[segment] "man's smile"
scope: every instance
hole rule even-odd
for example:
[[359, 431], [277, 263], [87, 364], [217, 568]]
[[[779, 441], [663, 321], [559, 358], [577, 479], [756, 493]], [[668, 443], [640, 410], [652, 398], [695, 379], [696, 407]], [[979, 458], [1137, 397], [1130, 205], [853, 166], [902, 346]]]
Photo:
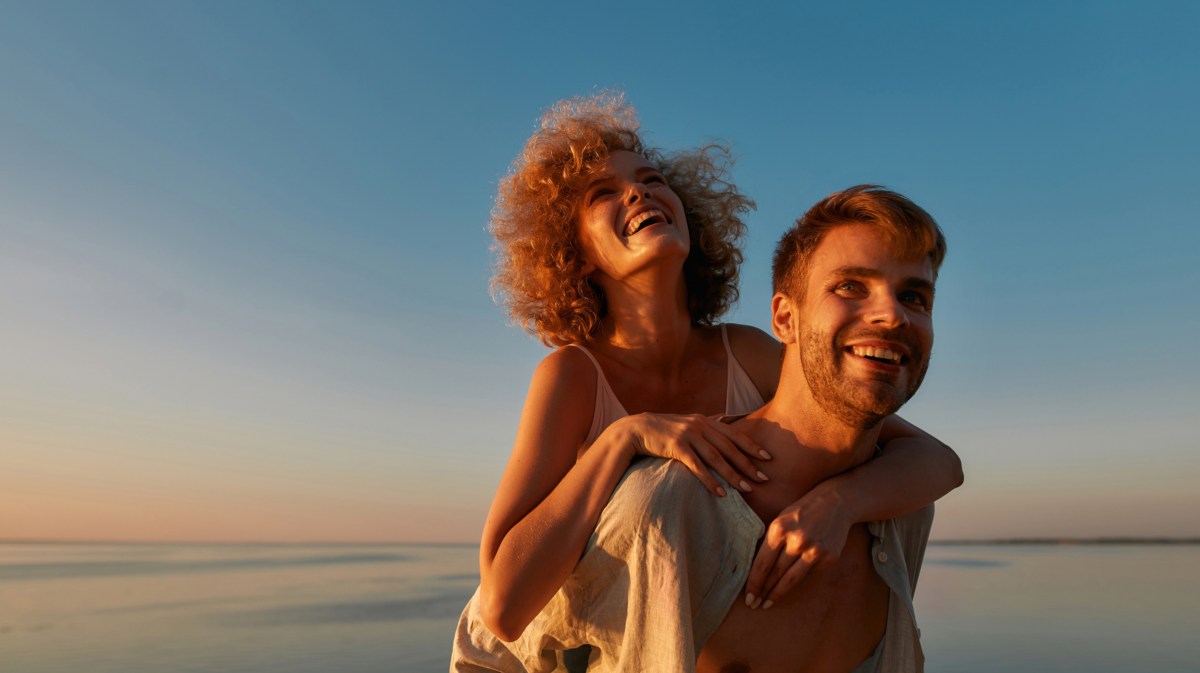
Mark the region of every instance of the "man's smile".
[[877, 336], [873, 338], [863, 335], [847, 339], [855, 342], [842, 347], [843, 352], [855, 360], [873, 369], [891, 372], [899, 372], [901, 368], [910, 364], [912, 360], [911, 355], [913, 348], [897, 335], [883, 338]]
[[899, 365], [904, 360], [904, 356], [894, 351], [884, 348], [865, 346], [850, 346], [847, 350], [855, 356], [866, 358], [874, 361]]

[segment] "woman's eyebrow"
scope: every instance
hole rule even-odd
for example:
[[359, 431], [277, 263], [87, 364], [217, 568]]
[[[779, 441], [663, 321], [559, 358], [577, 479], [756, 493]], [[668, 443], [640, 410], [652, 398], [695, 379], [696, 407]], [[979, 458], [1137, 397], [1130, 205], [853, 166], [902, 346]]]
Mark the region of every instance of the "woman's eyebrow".
[[594, 176], [586, 185], [585, 189], [590, 189], [595, 186], [602, 183], [611, 181], [615, 179], [615, 176], [611, 174], [601, 174], [603, 175]]

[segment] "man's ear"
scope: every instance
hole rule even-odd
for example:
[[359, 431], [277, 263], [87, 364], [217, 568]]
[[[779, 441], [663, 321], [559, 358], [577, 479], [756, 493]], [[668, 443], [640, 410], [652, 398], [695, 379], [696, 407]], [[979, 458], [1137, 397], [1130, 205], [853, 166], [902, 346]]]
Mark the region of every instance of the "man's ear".
[[772, 329], [776, 338], [784, 344], [795, 343], [798, 339], [796, 322], [797, 308], [793, 300], [788, 296], [782, 293], [776, 293], [772, 300]]

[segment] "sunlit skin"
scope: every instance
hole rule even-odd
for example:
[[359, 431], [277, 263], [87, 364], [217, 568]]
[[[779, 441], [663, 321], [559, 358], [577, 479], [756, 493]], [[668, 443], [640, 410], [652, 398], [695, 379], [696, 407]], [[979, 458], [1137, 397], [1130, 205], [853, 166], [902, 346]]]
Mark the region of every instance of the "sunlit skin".
[[[908, 400], [924, 379], [932, 337], [931, 313], [933, 302], [932, 269], [906, 277], [892, 299], [884, 269], [861, 266], [851, 259], [862, 255], [861, 243], [849, 235], [859, 233], [864, 241], [882, 239], [878, 232], [861, 225], [837, 228], [824, 242], [832, 247], [820, 262], [839, 256], [853, 261], [837, 268], [815, 267], [819, 274], [806, 286], [804, 335], [799, 345], [801, 364], [810, 390], [825, 410], [849, 425], [869, 429]], [[865, 312], [871, 314], [872, 320], [859, 320], [852, 317]], [[776, 302], [788, 301], [786, 297], [778, 296]]]
[[[760, 449], [742, 435], [713, 419], [725, 412], [727, 363], [719, 329], [694, 325], [687, 310], [687, 290], [682, 271], [690, 243], [683, 206], [657, 170], [642, 155], [616, 150], [585, 186], [575, 215], [587, 274], [605, 292], [608, 311], [595, 338], [586, 345], [603, 366], [606, 379], [630, 416], [611, 424], [591, 446], [582, 446], [594, 414], [596, 375], [593, 365], [577, 348], [561, 348], [547, 357], [534, 373], [513, 452], [488, 515], [481, 547], [481, 610], [490, 629], [502, 638], [514, 639], [567, 579], [619, 478], [637, 453], [679, 459], [718, 497], [725, 491], [707, 470], [710, 465], [729, 483], [748, 491], [762, 481]], [[733, 350], [765, 399], [773, 394], [778, 375], [778, 342], [759, 330], [731, 324], [729, 334]], [[635, 218], [651, 209], [664, 214], [632, 234], [625, 234]]]
[[[896, 258], [886, 237], [870, 226], [849, 223], [830, 230], [814, 252], [802, 298], [796, 299], [779, 293], [773, 300], [773, 330], [787, 347], [777, 396], [762, 409], [734, 424], [773, 454], [772, 480], [744, 497], [769, 528], [762, 548], [754, 570], [768, 569], [775, 581], [791, 584], [799, 571], [794, 562], [803, 551], [786, 540], [793, 504], [822, 480], [868, 461], [878, 440], [882, 416], [895, 412], [911, 395], [923, 377], [933, 340], [932, 322], [933, 274], [928, 258]], [[766, 604], [737, 601], [700, 655], [699, 671], [849, 671], [870, 656], [885, 630], [889, 591], [873, 569], [869, 555], [870, 537], [863, 523], [852, 526], [842, 555], [813, 567], [802, 583]], [[879, 362], [863, 354], [901, 355], [899, 363]]]
[[[609, 425], [590, 446], [583, 445], [595, 411], [596, 372], [588, 357], [576, 348], [562, 348], [548, 355], [534, 372], [511, 457], [489, 512], [481, 544], [480, 610], [486, 626], [503, 640], [515, 640], [567, 579], [616, 485], [636, 455], [654, 455], [680, 461], [718, 498], [726, 493], [709, 471], [709, 467], [743, 494], [760, 490], [773, 470], [754, 439], [713, 419], [725, 412], [727, 364], [719, 328], [694, 324], [689, 316], [683, 266], [691, 243], [682, 204], [656, 168], [640, 154], [615, 150], [587, 182], [576, 208], [575, 220], [587, 276], [604, 291], [607, 311], [595, 336], [585, 345], [596, 356], [613, 391], [630, 415]], [[958, 460], [950, 448], [894, 416], [885, 422], [889, 452], [856, 472], [831, 479], [803, 495], [795, 527], [812, 563], [839, 555], [852, 522], [892, 517], [925, 505], [958, 485]], [[780, 344], [752, 326], [728, 325], [732, 351], [765, 400], [773, 397], [779, 376]]]
[[[658, 269], [660, 274], [672, 269], [663, 262], [676, 256], [681, 266], [690, 248], [688, 227], [682, 204], [659, 171], [645, 158], [633, 152], [617, 151], [612, 154], [604, 170], [591, 178], [583, 193], [577, 217], [579, 239], [586, 264], [585, 271], [605, 292], [606, 296], [634, 289], [632, 280], [638, 273]], [[650, 284], [655, 280], [651, 277], [645, 280]]]

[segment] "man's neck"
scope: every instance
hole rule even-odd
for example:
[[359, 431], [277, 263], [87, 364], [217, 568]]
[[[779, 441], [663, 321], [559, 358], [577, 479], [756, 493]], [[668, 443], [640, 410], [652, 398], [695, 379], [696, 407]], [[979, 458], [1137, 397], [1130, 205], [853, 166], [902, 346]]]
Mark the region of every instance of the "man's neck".
[[803, 467], [798, 471], [794, 471], [789, 478], [803, 482], [794, 485], [806, 488], [862, 464], [871, 458], [879, 437], [880, 423], [868, 429], [851, 425], [827, 412], [813, 399], [806, 386], [789, 387], [782, 386], [773, 401], [744, 419], [745, 429], [757, 442], [773, 455], [800, 454], [805, 460], [789, 462]]

